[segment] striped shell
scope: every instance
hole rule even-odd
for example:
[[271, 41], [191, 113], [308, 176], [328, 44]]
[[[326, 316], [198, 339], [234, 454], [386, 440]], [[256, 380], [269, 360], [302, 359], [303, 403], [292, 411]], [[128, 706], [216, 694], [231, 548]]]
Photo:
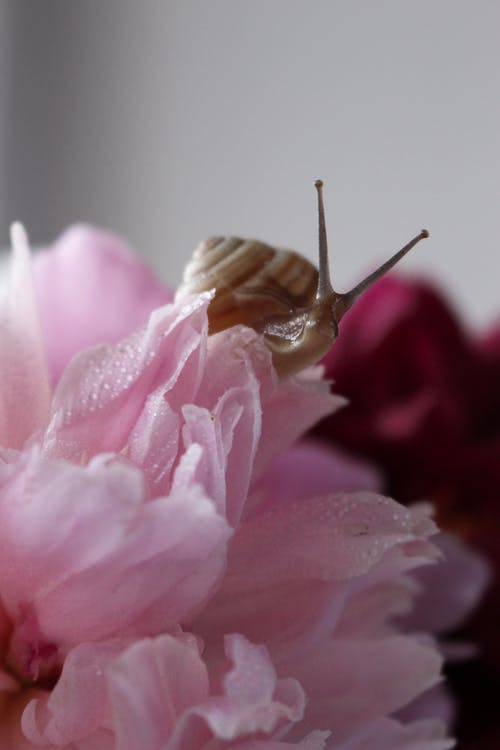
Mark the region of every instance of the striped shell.
[[235, 237], [213, 237], [202, 242], [195, 251], [191, 260], [185, 269], [183, 281], [177, 292], [177, 299], [187, 295], [215, 289], [215, 295], [208, 308], [209, 332], [215, 333], [234, 325], [243, 324], [260, 331], [275, 316], [296, 314], [298, 310], [310, 307], [314, 301], [318, 284], [318, 271], [314, 265], [295, 251], [274, 248], [257, 240], [245, 240]]

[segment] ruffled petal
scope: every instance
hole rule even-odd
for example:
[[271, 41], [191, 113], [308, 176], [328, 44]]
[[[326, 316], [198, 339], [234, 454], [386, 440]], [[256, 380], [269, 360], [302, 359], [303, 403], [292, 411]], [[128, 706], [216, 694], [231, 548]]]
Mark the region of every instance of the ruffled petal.
[[209, 683], [207, 671], [194, 640], [181, 640], [165, 635], [152, 640], [138, 642], [125, 651], [115, 662], [108, 672], [108, 682], [116, 735], [116, 750], [127, 750], [132, 747], [161, 750], [171, 736], [178, 718], [194, 705], [206, 700], [209, 694]]
[[[22, 718], [22, 728], [25, 736], [37, 745], [45, 746], [49, 743], [59, 747], [63, 747], [87, 738], [97, 732], [103, 723], [109, 723], [110, 715], [105, 674], [108, 663], [123, 650], [123, 645], [118, 642], [84, 643], [74, 648], [67, 656], [61, 676], [52, 692], [31, 700], [25, 708]], [[109, 744], [105, 747], [112, 747], [112, 735], [108, 733]]]
[[[186, 449], [194, 442], [204, 446], [203, 458], [199, 466], [198, 477], [214, 500], [219, 511], [227, 517], [231, 525], [236, 526], [246, 499], [258, 443], [261, 435], [261, 392], [262, 384], [257, 374], [260, 370], [271, 378], [271, 369], [262, 341], [251, 332], [240, 328], [241, 339], [236, 340], [233, 330], [209, 338], [206, 367], [195, 404], [185, 406], [182, 413], [184, 418], [183, 441]], [[220, 362], [224, 362], [224, 375], [220, 371]]]
[[219, 697], [212, 697], [204, 703], [192, 708], [179, 724], [176, 734], [166, 746], [166, 750], [177, 750], [185, 733], [191, 733], [193, 722], [199, 725], [199, 720], [211, 736], [223, 742], [233, 741], [246, 736], [285, 732], [288, 727], [302, 718], [305, 704], [305, 696], [299, 684], [293, 679], [278, 679], [264, 647], [251, 645], [240, 636], [231, 636], [226, 638], [226, 650], [233, 660], [233, 667], [224, 681], [224, 694]]
[[[196, 393], [203, 361], [207, 328], [206, 308], [210, 298], [208, 294], [178, 304], [161, 308], [153, 313], [147, 326], [116, 345], [105, 345], [81, 353], [70, 363], [56, 389], [53, 404], [53, 416], [45, 437], [44, 449], [47, 454], [77, 461], [104, 451], [121, 451], [127, 448], [129, 442], [136, 444], [145, 438], [133, 433], [138, 421], [144, 426], [143, 410], [151, 408], [149, 399], [159, 390], [172, 408], [181, 403], [189, 403]], [[150, 451], [143, 446], [132, 448], [147, 457]]]
[[[25, 462], [4, 467], [0, 492], [0, 588], [7, 611], [19, 628], [24, 627], [29, 603], [31, 627], [43, 642], [69, 647], [86, 640], [94, 640], [125, 632], [155, 633], [185, 618], [205, 600], [223, 570], [229, 528], [197, 483], [186, 485], [181, 492], [145, 503], [141, 473], [135, 468], [115, 459], [97, 459], [86, 468], [31, 457]], [[19, 491], [23, 486], [31, 489], [19, 502]]]
[[117, 750], [127, 750], [131, 747], [146, 747], [150, 750], [177, 750], [188, 747], [192, 750], [200, 749], [211, 739], [228, 742], [254, 735], [260, 736], [274, 731], [277, 727], [296, 722], [302, 717], [305, 701], [303, 692], [295, 680], [278, 679], [265, 648], [251, 644], [239, 635], [226, 637], [226, 652], [232, 666], [223, 679], [220, 695], [209, 695], [208, 675], [193, 643], [180, 643], [167, 635], [136, 644], [125, 651], [108, 672], [109, 692], [115, 718], [117, 737]]

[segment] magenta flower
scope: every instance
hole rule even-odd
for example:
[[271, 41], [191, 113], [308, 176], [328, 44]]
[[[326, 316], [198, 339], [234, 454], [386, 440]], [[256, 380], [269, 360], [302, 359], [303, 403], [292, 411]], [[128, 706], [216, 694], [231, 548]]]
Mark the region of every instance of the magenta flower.
[[444, 750], [452, 746], [435, 707], [423, 711], [419, 702], [441, 683], [441, 657], [428, 633], [414, 634], [418, 585], [411, 571], [438, 560], [440, 552], [428, 539], [436, 531], [427, 507], [405, 508], [377, 493], [379, 478], [371, 468], [314, 445], [292, 444], [314, 423], [340, 406], [317, 367], [279, 383], [262, 340], [251, 330], [238, 326], [208, 338], [206, 310], [210, 293], [160, 307], [169, 297], [117, 238], [86, 228], [70, 229], [52, 250], [36, 258], [34, 287], [22, 229], [15, 228], [10, 288], [1, 312], [0, 479], [0, 747], [10, 750], [39, 747], [78, 750], [280, 750], [292, 745], [302, 750]]

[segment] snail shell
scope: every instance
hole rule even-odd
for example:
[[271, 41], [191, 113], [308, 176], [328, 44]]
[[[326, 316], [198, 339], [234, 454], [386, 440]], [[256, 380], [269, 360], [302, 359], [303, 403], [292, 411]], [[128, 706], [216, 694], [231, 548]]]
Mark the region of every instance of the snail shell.
[[177, 298], [215, 289], [215, 295], [209, 306], [209, 333], [214, 333], [238, 324], [244, 324], [262, 333], [273, 316], [290, 316], [296, 311], [310, 306], [315, 297], [318, 284], [318, 271], [315, 266], [298, 253], [291, 250], [277, 249], [257, 240], [246, 240], [236, 237], [214, 237], [201, 242], [184, 272], [183, 282], [177, 292]]
[[319, 275], [317, 268], [300, 254], [292, 250], [276, 249], [257, 240], [245, 240], [234, 237], [215, 237], [204, 241], [199, 245], [185, 271], [183, 284], [178, 290], [176, 298], [213, 289], [215, 294], [208, 307], [209, 333], [212, 334], [238, 324], [243, 324], [261, 333], [273, 357], [273, 364], [281, 377], [292, 374], [318, 361], [329, 349], [338, 331], [331, 308], [331, 300], [318, 304], [317, 295]]
[[343, 294], [334, 291], [330, 282], [327, 244], [321, 181], [317, 181], [319, 222], [319, 270], [296, 251], [274, 248], [257, 240], [246, 240], [236, 237], [213, 237], [202, 242], [195, 251], [185, 270], [182, 284], [177, 291], [176, 299], [210, 290], [216, 290], [208, 308], [209, 334], [213, 334], [238, 324], [243, 324], [261, 333], [273, 357], [273, 364], [281, 377], [285, 377], [319, 361], [329, 350], [338, 333], [338, 322], [361, 293], [388, 270], [428, 233], [425, 229], [353, 289]]

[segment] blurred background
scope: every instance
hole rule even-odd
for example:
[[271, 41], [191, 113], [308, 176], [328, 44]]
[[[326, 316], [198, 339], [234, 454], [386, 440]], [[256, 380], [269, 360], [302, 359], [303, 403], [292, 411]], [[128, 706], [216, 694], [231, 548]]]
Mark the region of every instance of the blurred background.
[[331, 254], [336, 282], [341, 291], [425, 226], [433, 236], [404, 261], [406, 271], [421, 270], [442, 280], [473, 323], [489, 322], [499, 313], [498, 280], [500, 265], [497, 218], [500, 195], [500, 98], [498, 94], [500, 7], [498, 0], [349, 0], [163, 0], [89, 0], [69, 3], [64, 0], [2, 0], [0, 7], [0, 244], [7, 244], [9, 223], [15, 218], [26, 222], [33, 244], [49, 244], [70, 222], [87, 221], [117, 230], [152, 263], [166, 281], [175, 285], [196, 242], [212, 234], [240, 234], [295, 248], [314, 258], [316, 253], [315, 177], [324, 178]]

